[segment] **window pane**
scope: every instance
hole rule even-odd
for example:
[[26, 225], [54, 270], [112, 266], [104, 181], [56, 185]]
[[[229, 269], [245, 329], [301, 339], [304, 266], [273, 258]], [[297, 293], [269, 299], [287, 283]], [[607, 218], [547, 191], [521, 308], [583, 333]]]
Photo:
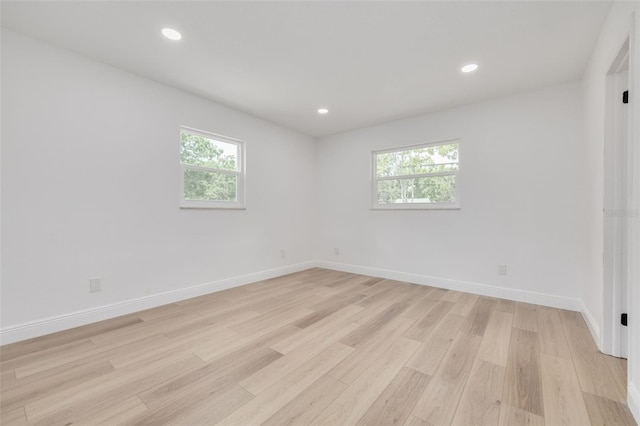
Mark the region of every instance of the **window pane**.
[[233, 202], [237, 201], [237, 176], [205, 171], [185, 169], [184, 172], [184, 199], [189, 200], [220, 201], [226, 201]]
[[378, 204], [429, 203], [450, 203], [455, 202], [455, 176], [440, 176], [404, 179], [396, 179], [379, 181], [377, 194]]
[[235, 171], [239, 170], [238, 154], [238, 145], [201, 136], [182, 131], [181, 134], [181, 163], [186, 164]]
[[458, 170], [458, 143], [409, 149], [405, 150], [386, 153], [381, 153], [376, 155], [376, 167], [377, 177], [398, 176], [402, 175], [452, 171]]

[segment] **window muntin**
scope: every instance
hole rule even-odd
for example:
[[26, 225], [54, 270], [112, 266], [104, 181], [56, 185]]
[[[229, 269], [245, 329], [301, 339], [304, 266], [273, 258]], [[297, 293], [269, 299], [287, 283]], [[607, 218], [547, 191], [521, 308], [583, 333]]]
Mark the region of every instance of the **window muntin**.
[[372, 180], [373, 186], [372, 205], [373, 209], [408, 209], [459, 208], [459, 198], [457, 184], [457, 176], [459, 169], [459, 140], [452, 140], [372, 152], [373, 172]]
[[231, 138], [184, 127], [180, 131], [181, 187], [181, 207], [194, 208], [244, 208], [244, 142]]

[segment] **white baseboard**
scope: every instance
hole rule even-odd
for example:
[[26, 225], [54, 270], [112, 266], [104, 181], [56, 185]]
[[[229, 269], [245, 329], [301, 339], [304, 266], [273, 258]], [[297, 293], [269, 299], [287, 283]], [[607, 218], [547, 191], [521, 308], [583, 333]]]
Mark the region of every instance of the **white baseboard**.
[[581, 300], [577, 299], [541, 293], [526, 291], [470, 282], [417, 274], [396, 271], [327, 261], [317, 261], [316, 266], [322, 268], [371, 276], [399, 281], [431, 286], [458, 291], [535, 304], [581, 312], [583, 304]]
[[[0, 341], [3, 345], [32, 338], [151, 308], [227, 289], [316, 267], [407, 282], [517, 301], [530, 303], [581, 312], [596, 342], [600, 346], [600, 328], [582, 300], [559, 296], [500, 287], [470, 282], [396, 271], [327, 261], [311, 261], [248, 274], [134, 299], [21, 324], [0, 329]], [[628, 383], [628, 405], [636, 421], [640, 423], [640, 392], [634, 383]]]
[[600, 328], [597, 322], [585, 304], [581, 300], [581, 307], [580, 311], [586, 323], [599, 350], [602, 351], [603, 345], [602, 338], [600, 332]]
[[628, 383], [627, 398], [627, 403], [630, 410], [637, 423], [640, 424], [640, 391], [637, 386], [633, 383]]
[[28, 339], [155, 307], [227, 289], [316, 267], [401, 281], [500, 298], [581, 312], [596, 342], [600, 343], [599, 327], [581, 300], [559, 296], [513, 289], [477, 283], [403, 272], [327, 261], [311, 261], [239, 276], [121, 302], [7, 327], [0, 330], [0, 344], [7, 344]]
[[3, 345], [68, 329], [167, 304], [263, 280], [301, 271], [314, 267], [316, 263], [310, 261], [257, 272], [161, 293], [70, 313], [7, 327], [0, 329], [0, 343]]

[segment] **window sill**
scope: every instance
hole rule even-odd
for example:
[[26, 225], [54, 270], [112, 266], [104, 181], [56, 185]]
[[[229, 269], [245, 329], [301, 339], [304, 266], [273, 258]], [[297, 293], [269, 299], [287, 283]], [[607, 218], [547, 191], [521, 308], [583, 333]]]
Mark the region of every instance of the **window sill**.
[[413, 205], [391, 206], [374, 206], [370, 208], [370, 210], [377, 211], [381, 211], [390, 210], [394, 211], [409, 210], [461, 210], [461, 205], [417, 205]]
[[207, 210], [245, 210], [248, 208], [244, 207], [224, 207], [202, 206], [179, 206], [179, 209], [192, 210], [192, 209]]
[[181, 200], [179, 207], [181, 209], [196, 209], [219, 210], [246, 210], [246, 206], [242, 203], [234, 202], [225, 202], [207, 201], [203, 201]]

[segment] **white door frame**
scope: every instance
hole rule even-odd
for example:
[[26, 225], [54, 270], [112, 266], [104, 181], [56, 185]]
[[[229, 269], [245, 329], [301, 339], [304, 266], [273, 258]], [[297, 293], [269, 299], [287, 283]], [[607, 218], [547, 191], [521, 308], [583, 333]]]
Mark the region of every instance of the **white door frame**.
[[603, 321], [602, 352], [617, 356], [627, 357], [628, 327], [622, 327], [620, 323], [621, 312], [628, 312], [630, 268], [634, 262], [630, 251], [632, 242], [629, 236], [629, 213], [634, 195], [629, 191], [633, 177], [634, 165], [631, 160], [632, 156], [632, 122], [629, 118], [630, 104], [622, 105], [622, 92], [629, 89], [630, 39], [627, 38], [612, 63], [606, 78], [605, 122], [603, 194]]

